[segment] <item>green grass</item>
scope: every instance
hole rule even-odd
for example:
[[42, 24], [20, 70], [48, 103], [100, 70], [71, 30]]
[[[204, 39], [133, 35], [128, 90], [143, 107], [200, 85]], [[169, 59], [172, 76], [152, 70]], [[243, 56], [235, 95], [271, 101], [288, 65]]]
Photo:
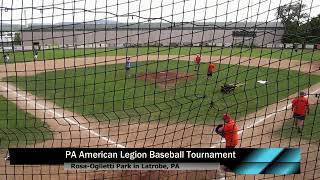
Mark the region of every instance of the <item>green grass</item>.
[[[153, 47], [149, 48], [131, 48], [127, 49], [123, 48], [115, 49], [103, 49], [105, 48], [95, 49], [91, 48], [87, 49], [60, 49], [40, 50], [38, 56], [38, 60], [44, 60], [57, 59], [78, 57], [111, 56], [121, 56], [128, 55], [132, 56], [141, 55], [169, 55], [167, 54], [176, 55], [194, 55], [200, 53], [203, 55], [220, 56], [234, 56], [253, 57], [260, 58], [258, 57], [267, 58], [284, 59], [307, 60], [307, 61], [314, 60], [320, 60], [320, 50], [311, 51], [313, 50], [301, 50], [297, 53], [290, 49], [278, 49], [256, 48], [224, 48], [218, 47], [212, 48], [206, 47], [202, 48], [198, 47], [163, 47], [159, 48]], [[10, 53], [10, 63], [19, 62], [33, 61], [33, 52], [31, 51], [22, 52]], [[2, 58], [2, 52], [0, 55]], [[1, 60], [0, 63], [4, 63]]]
[[[177, 85], [177, 87], [169, 90], [163, 90], [158, 86], [151, 82], [146, 82], [133, 78], [125, 79], [124, 64], [109, 65], [42, 73], [35, 76], [21, 77], [11, 77], [7, 80], [14, 83], [22, 89], [27, 90], [37, 96], [45, 97], [47, 99], [53, 101], [60, 106], [76, 112], [81, 115], [94, 117], [100, 121], [108, 120], [155, 121], [161, 121], [172, 120], [173, 122], [182, 121], [187, 121], [191, 123], [211, 122], [215, 120], [220, 120], [221, 115], [227, 111], [238, 118], [265, 106], [276, 102], [314, 83], [320, 82], [320, 76], [303, 75], [293, 71], [273, 69], [249, 67], [233, 65], [216, 65], [216, 70], [211, 80], [207, 81], [206, 76], [207, 64], [202, 64], [199, 75], [195, 79], [186, 81], [181, 80]], [[140, 73], [170, 70], [175, 71], [194, 73], [192, 65], [184, 61], [150, 61], [133, 64], [132, 73]], [[239, 82], [246, 82], [246, 85], [238, 88], [234, 93], [225, 95], [220, 93], [220, 86], [226, 83]], [[255, 82], [258, 80], [266, 80], [270, 83], [264, 86]], [[214, 108], [208, 108], [211, 100], [215, 103]], [[197, 98], [196, 94], [202, 95], [205, 94], [207, 98]]]
[[297, 133], [297, 129], [293, 129], [293, 120], [291, 119], [286, 121], [284, 124], [282, 131], [279, 132], [282, 138], [303, 138], [301, 139], [316, 141], [320, 139], [320, 129], [319, 122], [320, 114], [320, 110], [319, 106], [315, 105], [311, 105], [310, 108], [310, 112], [306, 117], [305, 121], [304, 122], [304, 128], [302, 132], [302, 134]]
[[24, 145], [30, 144], [39, 143], [45, 140], [52, 139], [52, 134], [46, 124], [41, 120], [36, 118], [30, 114], [23, 111], [17, 108], [16, 104], [6, 101], [8, 100], [1, 96], [0, 97], [0, 148], [7, 148], [11, 146]]

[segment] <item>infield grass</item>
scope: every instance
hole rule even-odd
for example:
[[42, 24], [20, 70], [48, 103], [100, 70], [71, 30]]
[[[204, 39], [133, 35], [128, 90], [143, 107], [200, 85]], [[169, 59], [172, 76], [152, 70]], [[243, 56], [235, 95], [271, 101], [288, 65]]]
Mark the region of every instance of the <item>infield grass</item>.
[[[190, 55], [193, 56], [197, 54], [215, 56], [237, 56], [257, 58], [276, 59], [290, 59], [299, 60], [316, 61], [320, 60], [320, 50], [300, 50], [296, 53], [291, 49], [283, 49], [261, 48], [232, 48], [212, 47], [214, 48], [206, 47], [201, 48], [199, 47], [159, 47], [161, 48], [153, 47], [140, 47], [138, 48], [120, 48], [116, 49], [106, 48], [108, 49], [102, 48], [93, 49], [95, 48], [83, 49], [54, 49], [40, 50], [38, 54], [38, 60], [44, 60], [59, 59], [79, 57], [93, 57], [116, 56], [124, 56], [129, 55], [129, 56], [152, 55], [177, 55], [186, 56]], [[10, 57], [10, 63], [26, 62], [34, 60], [33, 51], [26, 51], [22, 52], [9, 53]], [[4, 63], [3, 62], [3, 56], [0, 52], [1, 59], [0, 64]]]
[[[153, 82], [140, 80], [135, 79], [135, 74], [141, 74], [147, 72], [173, 71], [186, 72], [195, 75], [193, 64], [183, 61], [151, 61], [146, 62], [133, 63], [132, 74], [131, 78], [125, 78], [124, 64], [112, 65], [103, 65], [94, 67], [80, 68], [42, 73], [35, 76], [21, 77], [11, 77], [7, 80], [15, 84], [20, 88], [29, 92], [37, 96], [41, 96], [48, 100], [53, 101], [61, 107], [74, 111], [80, 115], [93, 117], [100, 121], [112, 120], [119, 121], [168, 121], [177, 122], [182, 121], [192, 123], [205, 123], [219, 122], [222, 114], [228, 112], [237, 118], [244, 116], [249, 113], [255, 112], [261, 108], [277, 102], [285, 97], [320, 81], [320, 76], [299, 74], [293, 71], [232, 65], [216, 65], [216, 69], [212, 79], [207, 80], [207, 64], [202, 64], [198, 75], [192, 80], [180, 80], [174, 89], [165, 90]], [[225, 83], [233, 83], [235, 82], [241, 82], [246, 84], [236, 89], [234, 93], [228, 94], [222, 94], [219, 87]], [[269, 84], [265, 85], [257, 83], [257, 80], [267, 80]], [[214, 106], [210, 108], [210, 101], [214, 102]], [[204, 94], [206, 98], [201, 98]]]
[[11, 146], [24, 145], [32, 144], [41, 142], [52, 138], [52, 133], [44, 122], [36, 118], [30, 114], [25, 112], [17, 107], [14, 103], [10, 102], [4, 97], [0, 96], [0, 148], [7, 148]]
[[280, 134], [282, 138], [289, 138], [287, 139], [296, 138], [301, 138], [306, 140], [317, 141], [320, 139], [320, 128], [319, 124], [320, 112], [320, 107], [317, 105], [311, 105], [310, 107], [310, 111], [306, 118], [304, 122], [304, 128], [301, 135], [299, 132], [298, 134], [298, 130], [294, 128], [292, 128], [293, 126], [293, 120], [291, 119], [287, 120], [284, 124], [283, 128]]

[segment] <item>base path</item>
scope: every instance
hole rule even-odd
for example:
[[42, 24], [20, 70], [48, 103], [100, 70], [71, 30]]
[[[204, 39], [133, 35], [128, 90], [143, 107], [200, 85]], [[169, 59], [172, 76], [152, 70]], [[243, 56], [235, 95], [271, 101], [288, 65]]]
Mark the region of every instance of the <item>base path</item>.
[[[37, 73], [51, 71], [85, 67], [94, 66], [106, 64], [111, 64], [124, 63], [126, 56], [118, 56], [116, 57], [108, 56], [105, 57], [87, 57], [63, 59], [40, 61], [36, 61], [23, 63], [9, 64], [4, 64], [0, 65], [0, 77], [11, 76], [22, 76], [33, 75]], [[246, 66], [261, 67], [292, 70], [298, 71], [304, 73], [308, 73], [320, 75], [320, 61], [311, 61], [285, 60], [271, 59], [259, 58], [237, 57], [230, 57], [202, 56], [202, 62], [211, 62], [219, 64], [241, 65]], [[156, 60], [160, 61], [169, 60], [180, 60], [189, 61], [193, 63], [194, 57], [188, 56], [166, 55], [150, 55], [148, 56], [132, 56], [131, 59], [133, 62], [140, 61], [152, 61]]]
[[[50, 102], [18, 89], [14, 86], [2, 81], [0, 84], [0, 94], [17, 104], [19, 108], [23, 109], [41, 119], [47, 123], [54, 134], [54, 139], [28, 147], [120, 147], [120, 148], [131, 147], [225, 147], [219, 135], [211, 133], [214, 125], [190, 124], [181, 122], [167, 121], [143, 123], [135, 122], [97, 122], [97, 120], [82, 116], [64, 109]], [[133, 179], [137, 179], [153, 177], [159, 177], [177, 179], [184, 179], [188, 178], [193, 179], [199, 178], [206, 179], [221, 179], [221, 173], [201, 171], [195, 172], [171, 171], [167, 172], [161, 171], [145, 171], [107, 172], [109, 171], [97, 172], [85, 172], [65, 171], [62, 166], [12, 166], [0, 159], [0, 179], [64, 179], [67, 177], [70, 179], [92, 179], [117, 178], [122, 179], [128, 177]], [[239, 120], [239, 126], [242, 127], [241, 138], [241, 147], [279, 147], [304, 146], [303, 151], [305, 154], [318, 147], [308, 142], [289, 140], [274, 140], [273, 131], [281, 128], [287, 112], [285, 108], [278, 114], [279, 109], [288, 106], [288, 101], [284, 100], [279, 103], [269, 106], [264, 109], [252, 114], [248, 114], [245, 119]], [[64, 59], [11, 64], [0, 65], [0, 77], [33, 75], [42, 72], [107, 64], [124, 63], [125, 56], [119, 56], [117, 57], [99, 57]], [[305, 73], [320, 74], [318, 61], [311, 63], [307, 61], [256, 59], [252, 59], [235, 57], [215, 57], [203, 56], [201, 61], [206, 62], [211, 61], [215, 63], [244, 65], [247, 66], [277, 68], [293, 70], [298, 70]], [[193, 57], [185, 56], [144, 56], [132, 57], [132, 61], [163, 60], [182, 60], [193, 61]], [[303, 176], [294, 176], [299, 178], [304, 176], [309, 178], [317, 172], [310, 170], [310, 168], [319, 169], [320, 165], [308, 161], [307, 166], [303, 170]], [[311, 87], [310, 91], [320, 88], [320, 83]], [[310, 159], [309, 153], [307, 157], [302, 156], [304, 162]], [[223, 174], [229, 178], [233, 178], [235, 174]], [[238, 178], [249, 178], [254, 176], [240, 176]], [[3, 158], [6, 151], [2, 151]], [[315, 153], [312, 157], [317, 157]]]

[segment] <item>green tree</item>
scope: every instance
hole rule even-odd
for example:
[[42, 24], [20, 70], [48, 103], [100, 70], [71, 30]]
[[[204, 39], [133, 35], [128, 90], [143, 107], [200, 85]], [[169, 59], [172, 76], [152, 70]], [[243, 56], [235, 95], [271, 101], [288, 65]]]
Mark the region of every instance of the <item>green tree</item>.
[[289, 4], [281, 6], [277, 8], [276, 16], [280, 19], [284, 26], [284, 34], [282, 38], [282, 42], [285, 43], [303, 43], [305, 38], [301, 37], [301, 36], [303, 32], [300, 26], [304, 24], [305, 21], [309, 16], [310, 15], [301, 11], [307, 7], [305, 4], [298, 3], [294, 3], [296, 4]]
[[305, 33], [305, 38], [307, 43], [314, 44], [319, 44], [320, 42], [320, 13], [318, 16], [314, 17], [309, 21], [302, 26], [302, 28]]
[[19, 45], [21, 45], [21, 40], [20, 33], [15, 33], [14, 40], [14, 44]]

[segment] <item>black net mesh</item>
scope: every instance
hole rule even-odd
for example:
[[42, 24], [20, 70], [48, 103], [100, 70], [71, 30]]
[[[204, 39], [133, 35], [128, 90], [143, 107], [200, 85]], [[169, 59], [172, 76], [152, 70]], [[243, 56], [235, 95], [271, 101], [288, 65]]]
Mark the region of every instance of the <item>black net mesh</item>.
[[[320, 3], [316, 0], [280, 0], [163, 0], [159, 1], [145, 0], [113, 0], [109, 1], [67, 0], [27, 1], [21, 0], [2, 0], [0, 6], [1, 33], [0, 90], [0, 155], [0, 179], [235, 179], [255, 178], [260, 179], [318, 179], [320, 174], [319, 155], [320, 130], [318, 125], [319, 113], [318, 103], [320, 83], [320, 22], [319, 9]], [[236, 121], [238, 128], [238, 147], [301, 147], [302, 159], [301, 174], [291, 175], [237, 175], [222, 170], [206, 171], [67, 171], [61, 166], [13, 166], [6, 159], [8, 147], [116, 147], [123, 148], [132, 147], [189, 147], [222, 148], [226, 147], [225, 140], [214, 131], [217, 126], [223, 123], [222, 116], [228, 112]], [[296, 127], [293, 120], [292, 101], [300, 91], [304, 91], [309, 100], [310, 108], [305, 118], [304, 125]]]

